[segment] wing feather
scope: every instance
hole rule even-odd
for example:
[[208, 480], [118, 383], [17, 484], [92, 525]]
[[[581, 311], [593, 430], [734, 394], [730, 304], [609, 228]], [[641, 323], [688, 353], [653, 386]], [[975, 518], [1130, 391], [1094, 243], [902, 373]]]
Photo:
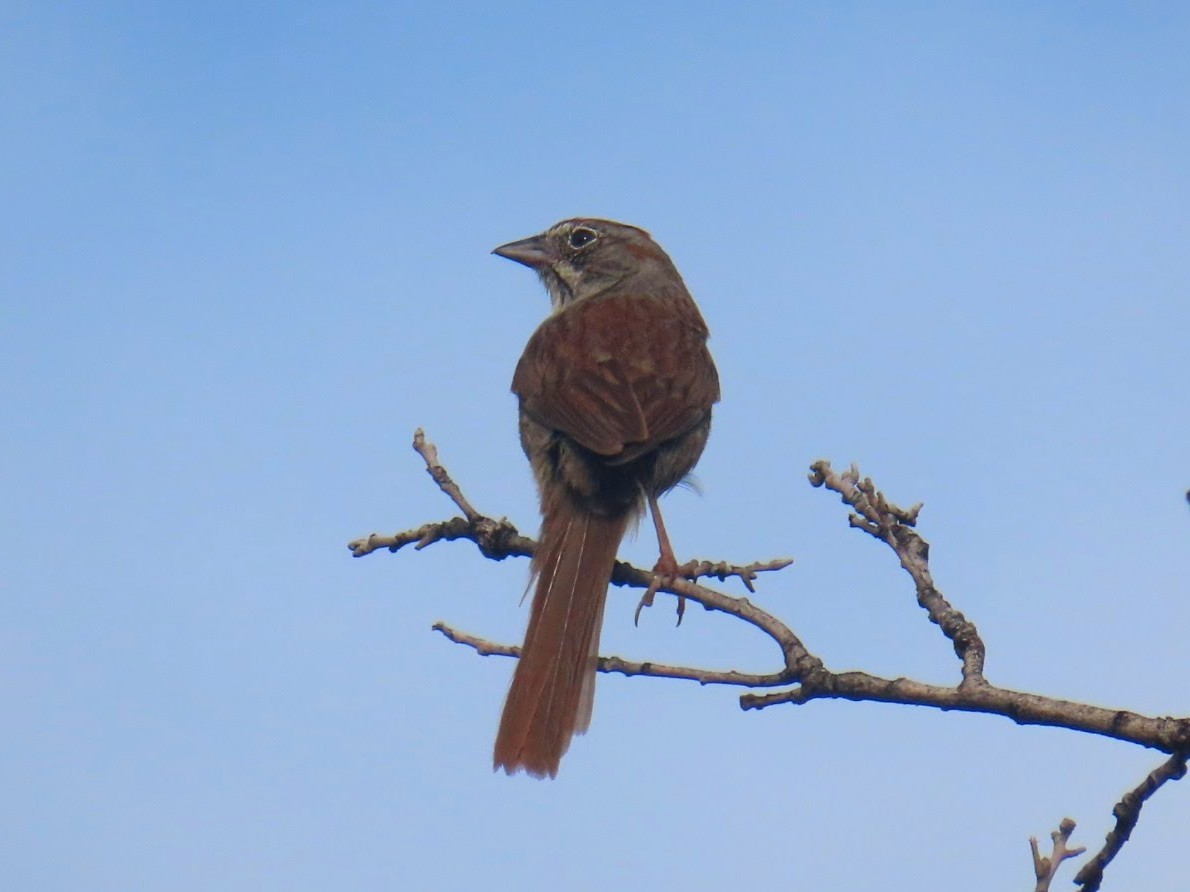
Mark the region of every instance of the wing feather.
[[539, 423], [560, 431], [588, 449], [616, 463], [629, 460], [689, 431], [702, 421], [719, 396], [718, 378], [706, 347], [707, 330], [692, 301], [621, 293], [584, 299], [547, 319], [532, 336], [514, 376], [513, 391], [520, 397], [523, 409]]

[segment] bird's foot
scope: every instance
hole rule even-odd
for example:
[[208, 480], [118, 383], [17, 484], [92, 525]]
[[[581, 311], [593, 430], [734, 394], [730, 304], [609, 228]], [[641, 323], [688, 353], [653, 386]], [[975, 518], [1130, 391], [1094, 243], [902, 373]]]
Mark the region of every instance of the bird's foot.
[[[653, 606], [655, 595], [660, 588], [670, 586], [677, 579], [695, 579], [698, 565], [695, 560], [679, 566], [671, 553], [667, 554], [663, 553], [652, 571], [652, 580], [641, 598], [634, 615], [634, 624], [639, 625], [639, 617], [643, 608]], [[677, 620], [676, 625], [680, 626], [686, 610], [686, 597], [680, 593], [675, 593], [677, 597]]]

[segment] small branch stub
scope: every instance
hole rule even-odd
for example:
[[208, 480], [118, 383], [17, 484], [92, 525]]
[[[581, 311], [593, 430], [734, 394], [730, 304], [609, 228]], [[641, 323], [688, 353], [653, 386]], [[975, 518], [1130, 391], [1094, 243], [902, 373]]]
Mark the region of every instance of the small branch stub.
[[1037, 837], [1030, 837], [1030, 843], [1036, 880], [1035, 892], [1049, 892], [1051, 883], [1062, 863], [1066, 860], [1085, 853], [1085, 846], [1071, 849], [1066, 846], [1076, 826], [1075, 822], [1067, 817], [1061, 821], [1058, 830], [1051, 833], [1052, 851], [1048, 857], [1040, 854]]

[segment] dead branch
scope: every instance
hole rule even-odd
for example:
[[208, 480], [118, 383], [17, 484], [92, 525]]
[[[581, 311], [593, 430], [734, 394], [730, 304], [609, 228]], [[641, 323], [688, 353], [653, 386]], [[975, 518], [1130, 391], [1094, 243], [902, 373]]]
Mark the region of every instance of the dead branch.
[[[691, 561], [677, 578], [659, 578], [651, 572], [617, 561], [612, 578], [614, 584], [670, 594], [750, 624], [774, 642], [782, 654], [779, 664], [770, 673], [752, 673], [631, 661], [614, 656], [600, 656], [597, 667], [604, 672], [760, 688], [793, 686], [787, 690], [740, 695], [742, 710], [761, 709], [780, 704], [801, 705], [821, 698], [890, 703], [999, 715], [1021, 724], [1044, 725], [1100, 735], [1169, 753], [1172, 757], [1115, 806], [1117, 824], [1100, 852], [1079, 873], [1075, 881], [1088, 890], [1098, 889], [1104, 867], [1115, 857], [1134, 828], [1143, 802], [1167, 781], [1183, 776], [1190, 747], [1190, 718], [1152, 717], [1121, 709], [1111, 709], [993, 686], [984, 676], [986, 647], [974, 624], [948, 602], [934, 583], [929, 566], [929, 544], [915, 529], [922, 505], [904, 509], [890, 502], [854, 465], [840, 474], [825, 460], [811, 465], [810, 484], [836, 492], [851, 509], [849, 524], [887, 545], [913, 581], [917, 602], [951, 643], [961, 662], [961, 678], [955, 687], [930, 684], [906, 678], [885, 678], [858, 671], [833, 672], [810, 650], [786, 623], [742, 596], [733, 596], [699, 584], [697, 580], [739, 578], [750, 594], [759, 573], [784, 569], [793, 561], [780, 559], [738, 565], [720, 561]], [[497, 520], [474, 509], [439, 460], [437, 450], [418, 429], [413, 443], [433, 480], [464, 515], [388, 535], [374, 534], [347, 543], [356, 558], [383, 549], [395, 552], [410, 544], [418, 550], [439, 541], [470, 540], [490, 560], [532, 555], [537, 544], [504, 519]], [[1075, 823], [1067, 818], [1053, 836], [1053, 854], [1041, 857], [1033, 839], [1034, 865], [1039, 889], [1046, 889], [1060, 863], [1083, 852], [1065, 848]], [[440, 622], [433, 627], [453, 642], [467, 646], [482, 655], [519, 656], [519, 648], [465, 633]]]

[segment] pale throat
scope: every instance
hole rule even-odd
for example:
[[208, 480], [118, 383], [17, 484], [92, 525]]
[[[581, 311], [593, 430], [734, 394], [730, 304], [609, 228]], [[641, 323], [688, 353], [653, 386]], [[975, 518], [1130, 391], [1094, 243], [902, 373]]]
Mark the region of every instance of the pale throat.
[[557, 313], [576, 300], [579, 294], [579, 288], [581, 273], [568, 264], [564, 263], [557, 263], [550, 267], [547, 273], [542, 276], [551, 300], [552, 313]]
[[597, 295], [628, 278], [627, 274], [619, 276], [594, 276], [588, 271], [583, 271], [565, 263], [558, 263], [540, 271], [540, 276], [549, 294], [551, 302], [551, 316], [582, 300]]

